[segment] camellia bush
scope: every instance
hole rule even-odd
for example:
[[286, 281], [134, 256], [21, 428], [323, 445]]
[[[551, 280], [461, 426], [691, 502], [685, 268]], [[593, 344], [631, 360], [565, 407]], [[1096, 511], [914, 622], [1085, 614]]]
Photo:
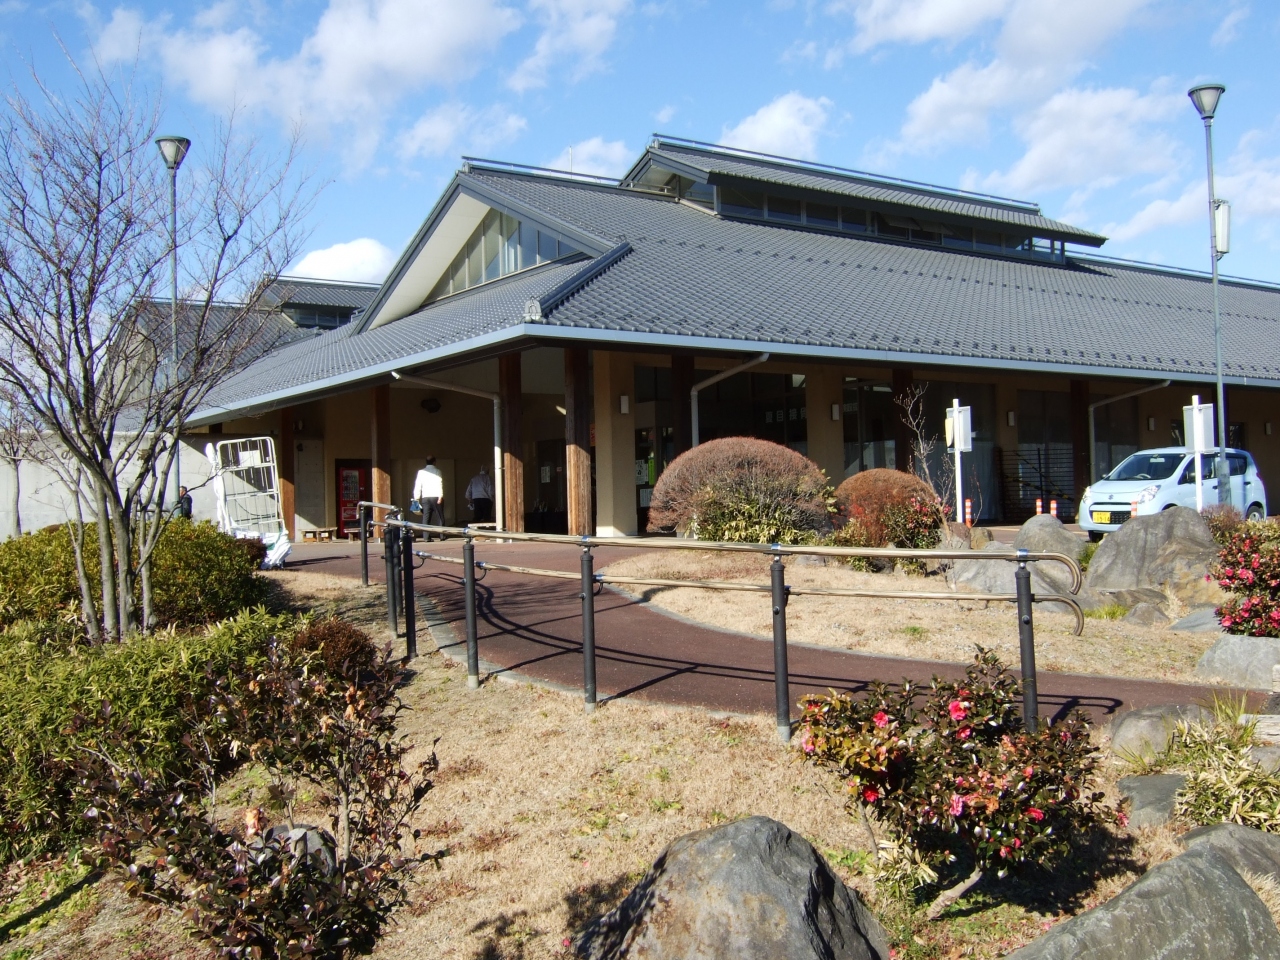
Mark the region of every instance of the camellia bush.
[[1280, 525], [1271, 520], [1234, 524], [1215, 531], [1221, 547], [1218, 560], [1210, 575], [1232, 596], [1217, 612], [1223, 627], [1231, 633], [1262, 637], [1280, 637]]
[[1102, 794], [1091, 789], [1098, 758], [1083, 715], [1078, 713], [1030, 734], [1022, 726], [1019, 684], [995, 655], [981, 649], [960, 683], [936, 678], [929, 687], [875, 685], [868, 696], [812, 696], [804, 698], [799, 743], [808, 760], [836, 771], [848, 790], [851, 804], [887, 828], [891, 835], [881, 848], [898, 852], [882, 866], [881, 879], [912, 889], [961, 880], [940, 893], [929, 913], [934, 917], [989, 871], [1003, 876], [1009, 868], [1026, 863], [1046, 863], [1067, 853], [1072, 840], [1116, 815], [1101, 805]]
[[881, 547], [891, 543], [901, 548], [926, 549], [937, 546], [946, 517], [946, 509], [930, 486], [912, 474], [890, 469], [875, 468], [852, 475], [840, 484], [835, 493], [837, 508], [846, 525], [852, 525], [857, 531], [857, 545]]
[[767, 441], [742, 436], [708, 441], [680, 455], [666, 468], [655, 486], [649, 512], [649, 530], [653, 532], [675, 530], [704, 540], [763, 543], [803, 543], [828, 530], [834, 502], [826, 477], [816, 465], [795, 450]]

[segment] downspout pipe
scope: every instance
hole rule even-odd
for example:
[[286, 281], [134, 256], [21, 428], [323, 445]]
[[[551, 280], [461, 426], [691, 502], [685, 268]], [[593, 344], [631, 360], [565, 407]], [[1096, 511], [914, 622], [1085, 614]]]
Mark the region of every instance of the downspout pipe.
[[1088, 405], [1089, 460], [1090, 468], [1090, 483], [1097, 481], [1095, 458], [1096, 454], [1096, 438], [1095, 411], [1098, 407], [1128, 399], [1147, 393], [1162, 389], [1171, 385], [1171, 380], [1166, 379], [1158, 384], [1152, 385], [1092, 403]]
[[733, 375], [765, 362], [769, 359], [770, 355], [767, 351], [750, 360], [715, 374], [695, 384], [690, 390], [691, 404], [691, 419], [692, 425], [691, 436], [692, 446], [696, 447], [700, 442], [700, 431], [698, 397], [699, 391]]
[[504, 530], [504, 473], [501, 440], [501, 403], [499, 394], [443, 381], [403, 374], [394, 370], [391, 375], [393, 379], [408, 384], [469, 395], [490, 400], [493, 406], [494, 498], [496, 530], [500, 532]]

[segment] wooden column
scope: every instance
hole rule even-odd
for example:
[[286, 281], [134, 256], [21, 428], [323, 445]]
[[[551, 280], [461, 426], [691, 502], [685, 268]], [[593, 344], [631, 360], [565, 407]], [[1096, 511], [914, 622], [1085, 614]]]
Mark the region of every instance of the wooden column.
[[594, 534], [594, 519], [592, 510], [590, 440], [591, 404], [587, 348], [575, 347], [564, 349], [565, 390], [566, 486], [568, 522], [568, 534], [578, 536], [585, 536]]
[[292, 407], [283, 409], [280, 413], [279, 443], [277, 453], [277, 462], [280, 490], [281, 510], [289, 539], [296, 540], [296, 504], [295, 475], [296, 452], [295, 421], [296, 411]]
[[1078, 501], [1084, 490], [1090, 484], [1090, 461], [1088, 421], [1089, 389], [1087, 380], [1071, 380], [1070, 384], [1069, 403], [1070, 415], [1074, 495]]
[[895, 443], [895, 468], [908, 473], [911, 467], [913, 437], [904, 416], [905, 412], [897, 402], [911, 388], [913, 381], [912, 369], [907, 368], [894, 368], [892, 372], [892, 390], [896, 408], [893, 419], [893, 435]]
[[[371, 499], [375, 502], [390, 503], [391, 493], [390, 418], [390, 384], [373, 387], [371, 401], [371, 460], [372, 464], [371, 479]], [[374, 520], [380, 520], [385, 517], [386, 511], [374, 510]]]
[[676, 457], [692, 447], [692, 413], [690, 392], [694, 383], [694, 358], [690, 356], [671, 355], [672, 410], [674, 423], [674, 444]]
[[502, 448], [503, 452], [505, 529], [514, 532], [524, 532], [525, 526], [524, 474], [522, 455], [522, 394], [520, 353], [503, 354], [499, 359], [499, 387], [503, 426]]

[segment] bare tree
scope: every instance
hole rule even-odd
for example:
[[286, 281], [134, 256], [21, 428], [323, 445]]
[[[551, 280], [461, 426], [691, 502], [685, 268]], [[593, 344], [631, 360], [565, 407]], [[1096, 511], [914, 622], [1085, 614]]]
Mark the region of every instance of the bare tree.
[[11, 508], [14, 519], [14, 535], [19, 537], [23, 533], [20, 513], [21, 495], [21, 480], [20, 467], [23, 462], [37, 459], [36, 452], [40, 446], [38, 434], [25, 402], [16, 396], [12, 390], [0, 385], [0, 459], [9, 465], [13, 473], [13, 484], [11, 494]]
[[[949, 505], [954, 497], [955, 483], [955, 466], [951, 457], [944, 456], [931, 463], [942, 442], [938, 435], [929, 431], [925, 414], [924, 399], [928, 384], [914, 383], [893, 400], [902, 409], [901, 417], [910, 435], [909, 470], [931, 487], [944, 505]], [[974, 518], [981, 516], [985, 506], [985, 493], [979, 481], [976, 467], [971, 463], [964, 485], [966, 490], [976, 492]], [[957, 516], [955, 520], [963, 522], [964, 516]]]
[[78, 70], [75, 95], [60, 96], [35, 77], [32, 95], [13, 87], [0, 128], [0, 373], [0, 381], [23, 404], [48, 442], [66, 451], [65, 476], [74, 478], [72, 494], [96, 523], [101, 557], [101, 625], [108, 638], [151, 627], [150, 560], [164, 523], [164, 490], [179, 447], [174, 438], [215, 386], [271, 346], [276, 327], [263, 295], [266, 285], [296, 255], [313, 195], [296, 172], [296, 138], [282, 157], [263, 157], [257, 143], [236, 137], [233, 117], [184, 165], [178, 219], [183, 296], [176, 368], [169, 362], [171, 343], [167, 289], [169, 182], [153, 142], [162, 102], [122, 79]]

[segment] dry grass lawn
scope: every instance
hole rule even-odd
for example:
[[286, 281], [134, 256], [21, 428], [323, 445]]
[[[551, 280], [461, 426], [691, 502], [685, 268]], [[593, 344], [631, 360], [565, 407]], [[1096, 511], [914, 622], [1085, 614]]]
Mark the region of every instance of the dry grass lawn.
[[[1017, 625], [1013, 605], [1000, 603], [795, 596], [787, 604], [788, 641], [917, 659], [968, 663], [977, 644], [993, 649], [1008, 664], [1019, 661]], [[1194, 664], [1215, 639], [1213, 635], [1180, 633], [1113, 620], [1086, 619], [1083, 636], [1073, 636], [1074, 616], [1038, 608], [1035, 613], [1037, 665], [1044, 670], [1195, 683]], [[767, 594], [674, 587], [632, 587], [626, 589], [658, 608], [707, 625], [768, 637], [772, 636], [771, 608]], [[760, 556], [672, 550], [648, 552], [613, 563], [605, 571], [620, 576], [676, 580], [700, 579], [768, 583], [768, 559]], [[788, 561], [787, 581], [791, 586], [897, 591], [950, 592], [942, 577], [886, 573], [862, 573], [843, 566], [803, 566]]]
[[[402, 728], [423, 755], [435, 743], [441, 769], [418, 819], [423, 849], [449, 848], [439, 871], [426, 867], [411, 888], [412, 901], [373, 954], [380, 959], [537, 960], [568, 955], [563, 942], [584, 920], [616, 904], [669, 842], [687, 832], [760, 812], [780, 820], [810, 839], [847, 881], [874, 896], [860, 869], [871, 862], [871, 846], [862, 824], [845, 812], [839, 783], [778, 742], [771, 718], [714, 717], [700, 711], [628, 702], [613, 702], [588, 717], [578, 697], [529, 685], [491, 680], [478, 691], [467, 691], [464, 670], [436, 652], [419, 657], [403, 695], [413, 709]], [[1178, 852], [1169, 829], [1108, 842], [1107, 849], [1075, 858], [1074, 881], [1052, 874], [1009, 881], [974, 894], [954, 908], [952, 920], [928, 924], [873, 901], [873, 906], [892, 928], [901, 960], [962, 956], [997, 957], [1033, 938], [1058, 919], [1113, 896], [1147, 867]], [[46, 926], [0, 942], [0, 960], [93, 956], [97, 960], [159, 960], [170, 956], [209, 960], [211, 951], [185, 936], [174, 917], [125, 898], [114, 879], [90, 886], [82, 901], [51, 916]], [[350, 580], [289, 570], [271, 575], [283, 600], [297, 607], [337, 613], [364, 626], [376, 638], [386, 637], [381, 592]], [[235, 803], [262, 803], [252, 776], [241, 776]], [[873, 617], [844, 615], [871, 634]], [[425, 629], [419, 647], [433, 646]]]

